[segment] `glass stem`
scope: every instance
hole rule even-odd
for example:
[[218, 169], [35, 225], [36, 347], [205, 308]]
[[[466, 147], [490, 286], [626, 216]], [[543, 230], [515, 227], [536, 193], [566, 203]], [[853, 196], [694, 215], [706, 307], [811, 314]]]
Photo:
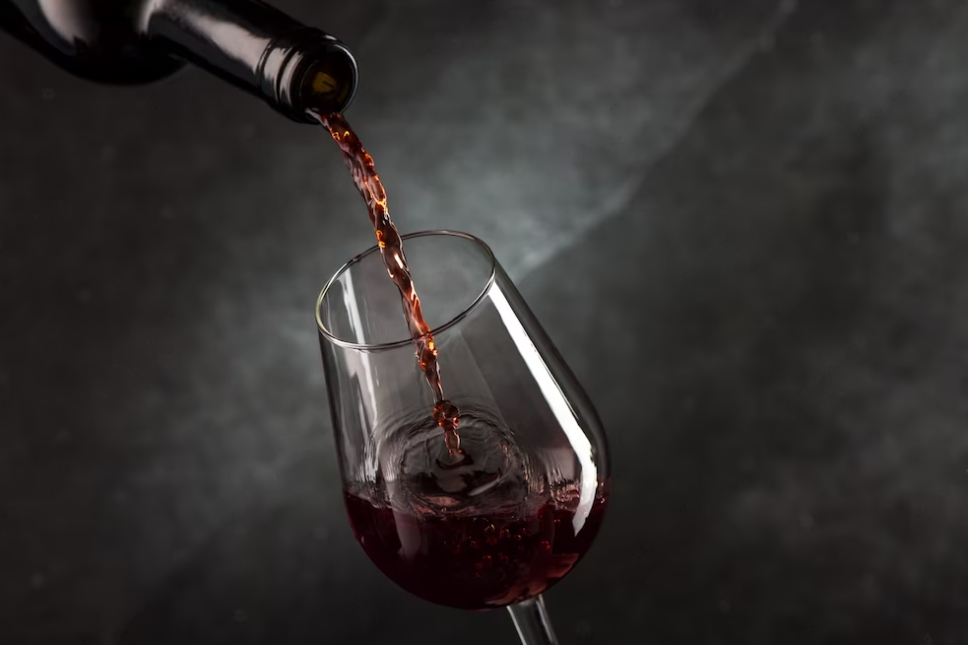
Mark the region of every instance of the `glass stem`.
[[523, 645], [558, 645], [558, 641], [554, 633], [542, 595], [510, 606], [508, 608]]

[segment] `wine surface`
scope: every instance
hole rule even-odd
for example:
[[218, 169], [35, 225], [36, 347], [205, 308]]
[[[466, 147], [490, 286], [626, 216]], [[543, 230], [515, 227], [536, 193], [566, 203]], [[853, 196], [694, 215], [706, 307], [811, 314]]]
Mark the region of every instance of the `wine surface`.
[[345, 163], [351, 172], [355, 184], [365, 202], [387, 272], [401, 294], [408, 327], [415, 346], [418, 363], [431, 389], [434, 401], [432, 418], [444, 431], [444, 441], [451, 455], [460, 454], [460, 438], [457, 433], [460, 414], [458, 407], [444, 397], [437, 357], [438, 353], [431, 330], [424, 318], [419, 297], [406, 260], [401, 237], [389, 214], [386, 192], [379, 178], [372, 158], [365, 150], [360, 140], [342, 115], [335, 113], [318, 117], [342, 151]]
[[368, 556], [384, 574], [408, 592], [431, 602], [460, 609], [480, 610], [506, 606], [540, 594], [566, 575], [589, 549], [601, 525], [606, 505], [606, 494], [597, 497], [591, 511], [576, 531], [574, 522], [577, 504], [548, 501], [535, 511], [517, 512], [512, 508], [467, 508], [459, 514], [424, 514], [397, 506], [373, 504], [364, 491], [347, 491], [343, 494], [354, 534]]

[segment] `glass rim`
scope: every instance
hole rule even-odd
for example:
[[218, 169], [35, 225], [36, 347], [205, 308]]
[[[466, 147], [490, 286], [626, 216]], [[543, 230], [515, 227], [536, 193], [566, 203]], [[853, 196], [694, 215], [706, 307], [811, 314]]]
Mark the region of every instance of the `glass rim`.
[[[320, 310], [326, 296], [342, 275], [367, 257], [380, 250], [379, 245], [374, 245], [355, 256], [341, 266], [326, 283], [317, 297], [315, 313], [317, 328], [322, 336], [337, 346], [364, 351], [375, 351], [395, 349], [412, 345], [414, 341], [410, 337], [400, 340], [369, 344], [352, 342], [341, 338], [326, 328], [320, 317]], [[494, 283], [497, 269], [497, 262], [492, 250], [482, 239], [467, 233], [442, 229], [419, 231], [400, 236], [403, 241], [421, 237], [440, 236], [461, 238], [474, 243], [484, 251], [490, 264], [490, 272], [481, 290], [465, 308], [446, 322], [432, 329], [429, 334], [436, 335], [450, 328], [462, 320], [475, 309], [489, 291]]]

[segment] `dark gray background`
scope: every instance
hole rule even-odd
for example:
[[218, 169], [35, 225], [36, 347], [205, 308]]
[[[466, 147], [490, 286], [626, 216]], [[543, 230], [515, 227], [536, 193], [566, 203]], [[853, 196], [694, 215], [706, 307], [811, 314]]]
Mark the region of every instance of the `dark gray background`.
[[[613, 443], [615, 478], [611, 514], [592, 554], [547, 598], [563, 643], [745, 644], [963, 644], [968, 636], [968, 182], [968, 10], [957, 0], [691, 0], [324, 2], [279, 0], [281, 7], [342, 37], [358, 55], [362, 85], [349, 115], [377, 160], [401, 230], [453, 227], [489, 240], [599, 407]], [[1, 643], [512, 643], [515, 634], [505, 613], [464, 614], [412, 599], [379, 575], [354, 542], [343, 513], [312, 314], [317, 289], [346, 258], [372, 243], [362, 207], [336, 150], [321, 130], [293, 124], [197, 70], [142, 90], [104, 88], [71, 78], [2, 36], [0, 48], [0, 635]]]

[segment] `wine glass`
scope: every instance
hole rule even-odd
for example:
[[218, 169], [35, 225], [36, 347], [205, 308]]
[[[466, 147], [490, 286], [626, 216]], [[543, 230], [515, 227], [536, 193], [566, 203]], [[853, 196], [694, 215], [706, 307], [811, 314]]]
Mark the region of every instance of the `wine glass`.
[[459, 407], [459, 451], [449, 449], [442, 430], [431, 417], [435, 399], [416, 361], [398, 290], [388, 277], [377, 246], [346, 263], [323, 289], [317, 302], [317, 322], [347, 512], [356, 538], [370, 559], [391, 580], [414, 595], [450, 607], [477, 610], [508, 606], [524, 645], [557, 643], [540, 594], [568, 573], [590, 547], [601, 525], [609, 492], [609, 466], [605, 436], [593, 406], [489, 248], [481, 240], [461, 232], [431, 231], [404, 236], [407, 260], [436, 342], [441, 382], [446, 398]]

